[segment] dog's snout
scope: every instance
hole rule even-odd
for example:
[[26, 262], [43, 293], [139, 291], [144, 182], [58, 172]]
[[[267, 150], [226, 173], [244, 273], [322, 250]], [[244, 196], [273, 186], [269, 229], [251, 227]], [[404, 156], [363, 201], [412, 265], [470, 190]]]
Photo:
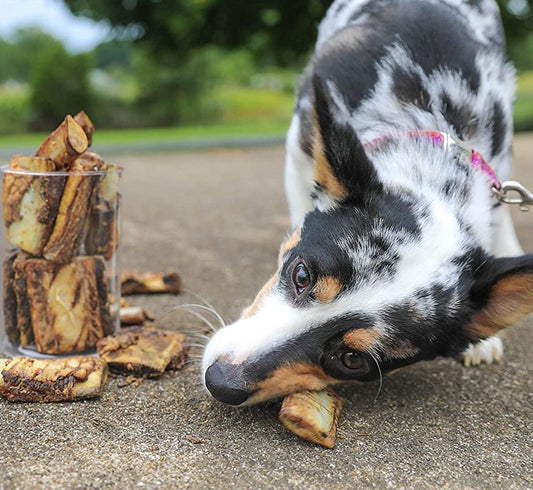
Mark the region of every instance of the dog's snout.
[[206, 370], [205, 377], [206, 386], [214, 398], [224, 403], [231, 405], [239, 405], [245, 402], [251, 394], [246, 388], [246, 384], [243, 376], [242, 367], [239, 365], [235, 365], [223, 362], [216, 361]]

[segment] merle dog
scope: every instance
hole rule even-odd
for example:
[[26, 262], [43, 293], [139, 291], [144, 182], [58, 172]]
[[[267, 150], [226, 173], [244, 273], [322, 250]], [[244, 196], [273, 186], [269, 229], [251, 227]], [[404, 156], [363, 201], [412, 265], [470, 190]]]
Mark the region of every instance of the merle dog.
[[286, 189], [294, 231], [281, 246], [277, 271], [238, 321], [220, 330], [209, 342], [202, 359], [206, 386], [215, 398], [232, 405], [255, 403], [304, 389], [319, 390], [331, 384], [353, 380], [365, 381], [414, 362], [442, 356], [462, 358], [467, 365], [499, 360], [503, 350], [497, 332], [533, 310], [533, 255], [523, 255], [507, 210], [495, 201], [490, 188], [510, 173], [512, 116], [515, 81], [513, 68], [506, 62], [504, 39], [498, 8], [494, 0], [335, 0], [320, 26], [316, 50], [302, 77], [287, 141]]

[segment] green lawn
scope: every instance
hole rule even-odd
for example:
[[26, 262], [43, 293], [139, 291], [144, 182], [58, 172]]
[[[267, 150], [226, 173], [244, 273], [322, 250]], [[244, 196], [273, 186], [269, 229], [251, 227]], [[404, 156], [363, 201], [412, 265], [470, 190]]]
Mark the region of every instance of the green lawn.
[[[219, 123], [213, 124], [195, 125], [165, 128], [130, 129], [114, 130], [97, 129], [95, 137], [95, 147], [102, 145], [118, 145], [126, 147], [130, 144], [140, 144], [169, 143], [196, 140], [214, 140], [222, 138], [271, 137], [283, 136], [288, 128], [295, 96], [285, 91], [244, 87], [227, 87], [221, 86], [211, 95], [219, 108]], [[523, 73], [519, 76], [517, 98], [515, 106], [515, 126], [517, 131], [533, 130], [533, 71]], [[18, 147], [37, 147], [47, 134], [26, 134], [4, 135], [0, 136], [0, 150]], [[6, 104], [12, 104], [15, 110], [20, 111], [17, 105], [20, 94], [10, 98], [0, 93], [0, 98]]]
[[[287, 130], [289, 121], [262, 121], [260, 122], [230, 124], [232, 123], [210, 125], [160, 128], [113, 130], [97, 130], [94, 139], [94, 145], [97, 149], [99, 144], [120, 145], [125, 146], [129, 143], [140, 143], [175, 142], [191, 140], [210, 140], [229, 137], [278, 136], [283, 136]], [[24, 146], [37, 147], [46, 136], [43, 132], [28, 134], [0, 136], [0, 149]]]
[[514, 110], [515, 130], [522, 131], [533, 130], [533, 71], [528, 71], [520, 75], [518, 79], [518, 84], [517, 97]]

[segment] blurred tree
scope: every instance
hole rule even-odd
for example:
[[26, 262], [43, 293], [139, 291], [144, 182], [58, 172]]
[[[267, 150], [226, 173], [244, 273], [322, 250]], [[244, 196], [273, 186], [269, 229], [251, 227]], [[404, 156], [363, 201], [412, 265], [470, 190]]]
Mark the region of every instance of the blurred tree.
[[34, 27], [18, 29], [10, 42], [0, 39], [0, 51], [2, 55], [0, 58], [0, 81], [5, 81], [10, 79], [25, 82], [29, 80], [34, 62], [42, 53], [53, 48], [61, 46], [61, 42], [49, 35]]
[[11, 74], [11, 51], [12, 45], [2, 38], [0, 36], [0, 53], [2, 53], [2, 56], [0, 56], [0, 83], [10, 79], [15, 79]]
[[115, 66], [126, 66], [131, 63], [133, 51], [131, 41], [114, 39], [113, 40], [101, 43], [93, 51], [94, 65], [96, 68], [105, 69]]
[[497, 0], [499, 5], [506, 34], [508, 44], [511, 50], [529, 34], [533, 29], [533, 0]]
[[510, 48], [510, 57], [512, 58], [517, 69], [521, 72], [529, 70], [533, 70], [533, 33], [532, 33], [524, 39], [519, 43], [514, 44]]
[[[303, 54], [308, 52], [316, 36], [317, 25], [330, 1], [325, 0], [136, 0], [110, 1], [106, 0], [65, 0], [67, 5], [74, 13], [97, 19], [109, 19], [112, 24], [118, 27], [117, 34], [136, 38], [149, 48], [153, 55], [164, 59], [181, 59], [194, 48], [210, 44], [225, 48], [247, 47], [260, 63], [272, 63], [280, 65], [291, 65], [298, 61]], [[127, 29], [134, 24], [136, 29]]]
[[[318, 23], [331, 3], [330, 0], [119, 0], [65, 0], [66, 4], [74, 13], [98, 19], [108, 19], [117, 29], [117, 34], [139, 40], [151, 50], [152, 54], [165, 60], [182, 58], [194, 48], [208, 44], [228, 48], [247, 47], [260, 63], [276, 64], [282, 66], [294, 65], [309, 51], [314, 42]], [[533, 0], [498, 0], [510, 45], [523, 37], [533, 26]]]
[[63, 46], [60, 44], [51, 46], [41, 53], [35, 61], [30, 83], [31, 95], [31, 104], [33, 111], [33, 115], [31, 124], [33, 129], [44, 130], [49, 130], [60, 122], [66, 114], [74, 114], [83, 109], [90, 113], [92, 108], [92, 95], [89, 80], [89, 73], [91, 66], [90, 55], [84, 54], [73, 56], [68, 54]]
[[[99, 68], [122, 62], [128, 55], [124, 47], [129, 42], [137, 42], [137, 48], [132, 59], [133, 70], [139, 85], [139, 96], [136, 102], [138, 113], [144, 115], [149, 124], [165, 125], [210, 119], [218, 109], [212, 104], [211, 89], [216, 80], [229, 80], [228, 72], [236, 81], [235, 72], [240, 72], [240, 84], [251, 78], [250, 72], [272, 66], [297, 68], [304, 64], [315, 42], [318, 24], [331, 4], [330, 0], [63, 0], [73, 13], [99, 20], [108, 19], [114, 27], [115, 40], [97, 49], [96, 57]], [[515, 46], [523, 39], [531, 25], [533, 0], [499, 0], [510, 46]], [[240, 53], [226, 63], [221, 62], [228, 52]]]

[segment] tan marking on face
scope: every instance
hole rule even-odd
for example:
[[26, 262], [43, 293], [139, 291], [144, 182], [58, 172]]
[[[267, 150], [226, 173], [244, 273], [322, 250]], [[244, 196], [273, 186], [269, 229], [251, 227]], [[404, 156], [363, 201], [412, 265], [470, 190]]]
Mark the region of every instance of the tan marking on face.
[[251, 400], [252, 403], [257, 403], [300, 391], [309, 390], [320, 391], [329, 385], [341, 382], [327, 375], [321, 367], [316, 365], [301, 362], [294, 364], [279, 366], [269, 377], [253, 386], [251, 388], [258, 391], [254, 394]]
[[485, 308], [475, 315], [472, 324], [468, 327], [475, 335], [482, 339], [490, 337], [496, 334], [501, 329], [513, 324], [529, 313], [533, 312], [533, 274], [527, 274], [523, 273], [509, 276], [502, 279], [493, 286], [488, 303]]
[[345, 334], [343, 339], [347, 346], [357, 351], [366, 351], [372, 348], [377, 342], [379, 338], [380, 334], [376, 330], [368, 329], [355, 329], [350, 331]]
[[265, 298], [272, 290], [276, 283], [278, 279], [278, 275], [277, 273], [272, 277], [268, 281], [262, 288], [257, 295], [252, 304], [243, 311], [241, 315], [241, 319], [250, 317], [256, 314]]
[[397, 368], [388, 372], [387, 375], [392, 375], [397, 373], [402, 369], [404, 368], [402, 367], [398, 367], [400, 368]]
[[285, 254], [294, 248], [298, 245], [301, 239], [301, 227], [295, 229], [291, 235], [283, 242], [280, 248], [279, 259], [279, 266], [281, 266], [281, 262]]
[[315, 140], [313, 146], [313, 158], [315, 161], [314, 176], [314, 180], [322, 186], [322, 188], [336, 200], [342, 200], [347, 194], [345, 187], [340, 183], [325, 155], [320, 134], [316, 131]]
[[[242, 312], [241, 319], [250, 317], [256, 314], [264, 299], [272, 290], [278, 280], [280, 271], [278, 271], [262, 288], [257, 295], [253, 303]], [[280, 249], [278, 264], [278, 267], [281, 268], [283, 256], [289, 251], [296, 247], [300, 241], [301, 237], [301, 228], [296, 228], [293, 232], [283, 243]]]
[[414, 345], [409, 341], [405, 340], [397, 340], [389, 343], [385, 343], [384, 347], [385, 353], [385, 357], [388, 359], [408, 359], [415, 356], [420, 352], [419, 348]]
[[336, 278], [329, 276], [321, 277], [318, 279], [314, 288], [314, 292], [318, 300], [323, 303], [329, 303], [335, 299], [341, 291], [342, 287], [342, 283]]

